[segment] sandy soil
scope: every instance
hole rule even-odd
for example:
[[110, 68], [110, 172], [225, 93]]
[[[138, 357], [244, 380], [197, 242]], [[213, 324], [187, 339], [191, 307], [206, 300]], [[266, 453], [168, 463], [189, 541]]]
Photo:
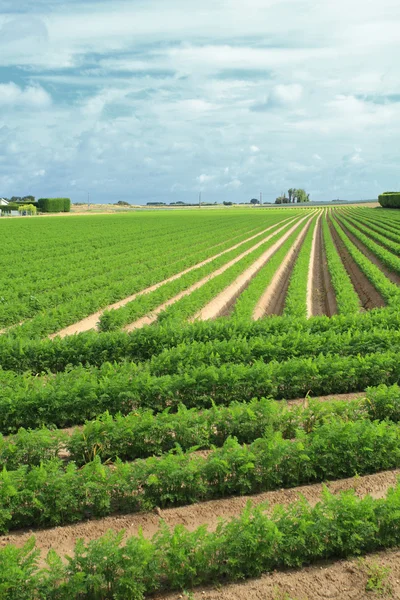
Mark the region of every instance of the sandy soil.
[[[150, 537], [155, 534], [159, 526], [161, 517], [171, 527], [182, 524], [191, 531], [201, 525], [208, 524], [210, 530], [215, 529], [220, 518], [229, 519], [241, 513], [250, 499], [254, 505], [266, 502], [272, 507], [277, 504], [288, 504], [294, 502], [301, 494], [313, 505], [320, 500], [323, 487], [322, 483], [289, 489], [284, 489], [251, 496], [235, 497], [164, 510], [157, 509], [149, 513], [123, 515], [88, 521], [72, 525], [41, 530], [18, 531], [5, 536], [0, 536], [0, 548], [9, 543], [22, 546], [34, 532], [38, 546], [45, 554], [51, 547], [63, 555], [71, 553], [78, 538], [82, 538], [87, 541], [100, 537], [110, 529], [117, 531], [124, 529], [126, 537], [136, 535], [141, 528], [145, 537]], [[366, 476], [345, 479], [327, 483], [327, 487], [335, 494], [345, 490], [354, 489], [359, 497], [371, 494], [375, 499], [384, 497], [388, 489], [395, 485], [400, 474], [400, 469]]]
[[[315, 565], [298, 570], [275, 571], [260, 578], [234, 584], [196, 590], [190, 598], [196, 600], [364, 600], [380, 598], [384, 600], [395, 600], [400, 598], [400, 550], [391, 550], [368, 555], [361, 559], [342, 560], [335, 562], [329, 561], [321, 562]], [[366, 590], [366, 585], [370, 577], [370, 569], [376, 565], [383, 566], [389, 569], [388, 577], [385, 581], [385, 588], [381, 594]], [[157, 594], [153, 600], [166, 600], [189, 599], [188, 595], [176, 592], [171, 594], [163, 595]]]
[[400, 286], [400, 275], [390, 270], [380, 259], [376, 257], [374, 253], [367, 248], [358, 238], [347, 229], [344, 225], [340, 224], [343, 230], [356, 247], [375, 265], [381, 270], [390, 281], [396, 285]]
[[360, 299], [361, 305], [365, 310], [385, 306], [385, 302], [382, 296], [370, 282], [358, 266], [346, 248], [333, 226], [331, 222], [329, 222], [330, 230], [337, 250], [344, 266], [350, 278], [354, 288]]
[[337, 305], [336, 298], [330, 275], [326, 257], [323, 237], [322, 224], [320, 220], [316, 229], [314, 260], [312, 266], [311, 310], [311, 316], [324, 315], [331, 316], [337, 313]]
[[307, 285], [307, 318], [310, 318], [312, 315], [312, 300], [313, 284], [315, 276], [314, 274], [315, 270], [314, 264], [315, 266], [316, 246], [316, 240], [318, 232], [318, 229], [322, 214], [317, 219], [316, 226], [314, 230], [311, 249], [309, 268], [308, 274]]
[[259, 242], [221, 267], [197, 282], [188, 288], [162, 304], [155, 309], [149, 314], [141, 318], [125, 327], [124, 330], [128, 332], [142, 327], [145, 325], [149, 325], [156, 321], [159, 314], [167, 308], [182, 298], [189, 295], [222, 273], [263, 244], [269, 239], [287, 226], [287, 222], [283, 226], [277, 229], [271, 234], [264, 238]]
[[[264, 230], [232, 246], [227, 249], [212, 256], [207, 259], [172, 276], [145, 289], [140, 291], [104, 308], [74, 324], [71, 325], [49, 336], [50, 340], [56, 337], [64, 337], [96, 328], [99, 320], [104, 311], [121, 308], [138, 297], [145, 294], [150, 293], [167, 283], [175, 280], [192, 271], [201, 267], [248, 242], [264, 234], [275, 226], [270, 226]], [[288, 217], [283, 222], [288, 220], [292, 217]]]
[[311, 224], [311, 218], [307, 225], [302, 231], [292, 246], [273, 277], [269, 285], [263, 293], [255, 307], [253, 314], [253, 319], [258, 320], [266, 315], [273, 314], [281, 315], [283, 311], [287, 291], [290, 281], [290, 276], [302, 244], [307, 233], [308, 229]]
[[205, 320], [214, 319], [227, 313], [238, 297], [246, 288], [254, 277], [282, 245], [291, 234], [303, 223], [305, 219], [310, 219], [309, 214], [300, 220], [292, 227], [258, 259], [246, 270], [230, 285], [226, 288], [201, 310], [194, 316], [193, 320]]

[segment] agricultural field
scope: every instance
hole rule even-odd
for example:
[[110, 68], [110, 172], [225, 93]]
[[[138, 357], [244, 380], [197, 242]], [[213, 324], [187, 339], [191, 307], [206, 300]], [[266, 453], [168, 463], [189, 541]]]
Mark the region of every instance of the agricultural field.
[[235, 598], [285, 600], [390, 598], [400, 597], [400, 310], [400, 211], [365, 207], [313, 208], [311, 207], [174, 211], [65, 217], [3, 219], [0, 223], [3, 245], [0, 276], [0, 599], [185, 599], [231, 600]]

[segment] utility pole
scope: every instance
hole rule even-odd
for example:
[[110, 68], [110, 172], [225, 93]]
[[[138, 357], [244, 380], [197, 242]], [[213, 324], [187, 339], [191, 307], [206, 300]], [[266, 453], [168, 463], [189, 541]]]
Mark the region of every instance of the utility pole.
[[260, 205], [262, 205], [262, 193], [260, 190]]
[[201, 208], [201, 196], [202, 194], [200, 190], [199, 195], [199, 208]]
[[90, 195], [88, 191], [88, 208], [90, 208]]

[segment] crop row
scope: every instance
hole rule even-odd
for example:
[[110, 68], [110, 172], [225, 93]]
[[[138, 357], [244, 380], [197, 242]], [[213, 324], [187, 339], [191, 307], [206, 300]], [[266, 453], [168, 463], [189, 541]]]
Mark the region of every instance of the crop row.
[[[289, 357], [298, 354], [299, 338], [304, 337], [304, 343], [315, 343], [316, 352], [325, 351], [318, 342], [318, 335], [332, 336], [330, 343], [335, 344], [338, 335], [353, 335], [358, 339], [360, 334], [371, 332], [375, 329], [386, 329], [391, 332], [400, 329], [400, 312], [394, 307], [356, 314], [336, 315], [331, 318], [325, 317], [292, 320], [275, 317], [253, 321], [246, 319], [221, 319], [210, 322], [197, 321], [178, 328], [170, 325], [157, 325], [141, 329], [128, 333], [120, 331], [103, 333], [87, 332], [78, 335], [48, 340], [13, 338], [9, 336], [0, 336], [0, 363], [3, 369], [20, 373], [31, 371], [35, 374], [48, 371], [60, 372], [72, 366], [85, 365], [99, 366], [104, 362], [120, 362], [126, 360], [137, 362], [146, 361], [166, 350], [195, 343], [203, 344], [209, 343], [211, 353], [213, 343], [234, 341], [243, 346], [253, 338], [266, 337], [280, 349], [283, 343], [281, 337], [288, 340], [284, 354], [270, 355], [277, 358], [284, 356]], [[365, 348], [360, 347], [359, 352], [365, 353]], [[301, 352], [313, 353], [303, 348]], [[289, 351], [292, 343], [294, 352]], [[373, 351], [373, 347], [368, 347], [368, 351]]]
[[262, 294], [269, 286], [277, 270], [286, 256], [299, 234], [296, 229], [273, 255], [257, 274], [253, 277], [249, 284], [236, 301], [231, 314], [231, 317], [236, 320], [251, 320], [257, 303]]
[[0, 469], [13, 470], [24, 464], [30, 467], [58, 456], [61, 450], [67, 450], [69, 458], [81, 466], [98, 457], [103, 461], [132, 460], [169, 452], [178, 447], [185, 451], [195, 447], [201, 449], [222, 446], [228, 437], [235, 437], [239, 443], [250, 443], [279, 431], [285, 439], [293, 438], [298, 429], [310, 434], [316, 427], [334, 420], [353, 421], [363, 419], [400, 421], [400, 390], [396, 383], [393, 387], [382, 386], [367, 389], [365, 396], [350, 401], [336, 400], [323, 402], [311, 400], [305, 405], [288, 405], [284, 402], [267, 399], [254, 399], [248, 403], [235, 402], [227, 406], [215, 406], [201, 411], [180, 406], [176, 414], [166, 410], [157, 414], [147, 410], [138, 410], [125, 416], [121, 415], [112, 416], [107, 412], [86, 423], [82, 428], [78, 428], [70, 435], [61, 430], [51, 430], [44, 428], [29, 431], [22, 429], [15, 435], [0, 439]]
[[[32, 294], [41, 295], [52, 290], [55, 284], [67, 289], [70, 284], [95, 277], [102, 274], [112, 263], [113, 269], [113, 275], [121, 269], [127, 262], [127, 258], [132, 251], [132, 239], [122, 240], [116, 249], [114, 245], [110, 247], [103, 248], [98, 253], [86, 251], [84, 256], [80, 255], [69, 261], [64, 265], [59, 265], [56, 272], [49, 264], [45, 269], [41, 263], [30, 266], [29, 271], [23, 274], [25, 285], [22, 291], [20, 278], [9, 272], [10, 281], [5, 292], [5, 299], [8, 303], [27, 299]], [[193, 232], [191, 241], [186, 239], [178, 232], [177, 247], [169, 248], [167, 239], [165, 240], [166, 246], [166, 253], [171, 262], [176, 262], [183, 257], [187, 258], [191, 254], [196, 255], [203, 250], [216, 248], [233, 245], [235, 238], [245, 238], [251, 235], [252, 230], [243, 231], [238, 235], [230, 224], [228, 229], [214, 226], [205, 231]], [[163, 244], [165, 236], [156, 237], [152, 236], [146, 240], [142, 240], [140, 248], [138, 248], [136, 257], [139, 264], [147, 268], [151, 267], [156, 257], [158, 264], [159, 258], [152, 254], [150, 250], [156, 244]], [[138, 266], [135, 262], [131, 267], [133, 274]], [[234, 239], [230, 237], [236, 235]]]
[[360, 309], [360, 303], [358, 295], [355, 291], [350, 278], [339, 256], [331, 235], [325, 215], [322, 220], [322, 226], [326, 257], [329, 271], [336, 297], [338, 313], [343, 315], [358, 313]]
[[[195, 291], [189, 296], [178, 301], [161, 313], [158, 320], [162, 323], [171, 322], [176, 322], [181, 323], [185, 320], [194, 315], [207, 304], [213, 300], [215, 296], [221, 292], [238, 277], [241, 275], [245, 267], [252, 266], [250, 262], [241, 269], [232, 268], [232, 272], [230, 277], [228, 277], [228, 272], [212, 281], [203, 288]], [[303, 222], [300, 226], [302, 228], [306, 227], [306, 223]], [[270, 247], [278, 241], [272, 240]], [[267, 272], [271, 272], [269, 268]], [[284, 232], [282, 232], [281, 237]]]
[[[112, 248], [103, 252], [102, 256], [96, 259], [88, 250], [85, 257], [77, 257], [76, 261], [68, 261], [68, 274], [64, 276], [63, 265], [56, 269], [50, 264], [46, 269], [32, 265], [30, 271], [22, 279], [13, 274], [9, 283], [4, 289], [3, 299], [0, 316], [2, 325], [10, 324], [12, 318], [19, 320], [32, 316], [43, 307], [53, 307], [62, 302], [73, 299], [76, 290], [82, 288], [82, 292], [89, 292], [93, 289], [110, 286], [110, 274], [103, 275], [112, 266], [112, 278], [126, 296], [134, 284], [131, 279], [141, 277], [154, 269], [165, 268], [182, 270], [182, 256], [186, 265], [195, 263], [210, 255], [212, 244], [215, 240], [220, 241], [225, 230], [221, 232], [215, 231], [199, 233], [192, 239], [184, 237], [184, 231], [177, 239], [177, 246], [171, 246], [166, 239], [162, 258], [153, 252], [156, 239], [152, 237], [142, 242], [136, 253], [134, 262], [129, 262], [129, 256], [132, 251], [132, 240], [129, 247], [117, 252]], [[230, 234], [234, 236], [235, 230], [230, 228]], [[110, 289], [108, 298], [114, 292]], [[118, 282], [119, 279], [123, 280], [123, 284]], [[157, 240], [158, 244], [164, 242]], [[38, 268], [38, 273], [34, 272]]]
[[69, 600], [73, 598], [101, 598], [105, 600], [142, 600], [160, 590], [186, 590], [202, 584], [232, 581], [255, 577], [281, 568], [298, 567], [322, 560], [347, 557], [398, 546], [400, 542], [399, 514], [400, 508], [400, 485], [388, 491], [384, 499], [357, 498], [354, 492], [347, 492], [334, 496], [325, 490], [322, 500], [313, 507], [303, 499], [287, 507], [277, 505], [269, 515], [265, 514], [266, 504], [253, 507], [249, 504], [239, 517], [218, 523], [216, 531], [210, 532], [203, 526], [192, 532], [181, 526], [171, 530], [164, 524], [150, 541], [142, 536], [124, 539], [124, 532], [116, 533], [109, 531], [105, 536], [85, 544], [81, 539], [77, 544], [73, 555], [65, 565], [56, 552], [50, 551], [45, 569], [38, 568], [39, 552], [32, 537], [21, 549], [9, 545], [0, 550], [0, 578], [4, 600], [40, 600]]
[[[333, 225], [348, 251], [354, 260], [368, 279], [381, 294], [388, 304], [397, 304], [400, 297], [400, 289], [388, 279], [377, 266], [374, 265], [350, 240], [338, 223], [334, 220], [332, 220]], [[370, 248], [372, 241], [367, 238], [369, 242], [365, 245]]]
[[[351, 233], [359, 240], [377, 257], [391, 270], [396, 273], [400, 273], [400, 259], [392, 253], [395, 252], [397, 252], [400, 245], [394, 243], [387, 240], [387, 244], [391, 246], [391, 252], [384, 248], [379, 244], [370, 238], [375, 236], [368, 228], [358, 225], [358, 228], [354, 227], [349, 221], [341, 216], [342, 217], [338, 217], [341, 223], [343, 223], [350, 233]], [[365, 230], [370, 233], [370, 237], [362, 232]]]
[[400, 331], [376, 328], [369, 331], [358, 330], [339, 333], [328, 331], [317, 334], [311, 334], [307, 332], [294, 332], [273, 336], [255, 335], [248, 339], [239, 338], [217, 341], [184, 343], [172, 348], [168, 348], [156, 355], [143, 365], [152, 375], [159, 376], [185, 372], [200, 365], [219, 367], [227, 363], [242, 364], [250, 365], [258, 361], [268, 363], [275, 360], [281, 362], [295, 357], [308, 358], [316, 357], [321, 354], [344, 356], [364, 355], [371, 352], [384, 351], [400, 346]]
[[[186, 250], [183, 243], [163, 248], [162, 256], [154, 250], [154, 241], [142, 244], [142, 248], [138, 248], [133, 258], [129, 262], [129, 254], [122, 254], [118, 261], [111, 256], [108, 263], [113, 273], [111, 280], [108, 272], [104, 275], [105, 269], [101, 269], [101, 274], [91, 277], [89, 273], [73, 284], [63, 287], [61, 276], [60, 285], [53, 285], [48, 294], [30, 294], [26, 299], [24, 289], [25, 282], [29, 285], [29, 276], [20, 284], [22, 296], [20, 303], [21, 308], [18, 303], [7, 304], [3, 302], [4, 315], [3, 324], [19, 321], [26, 316], [33, 316], [32, 320], [15, 329], [13, 335], [24, 336], [44, 335], [72, 323], [104, 306], [116, 301], [166, 278], [209, 257], [218, 250], [223, 252], [225, 245], [213, 252], [212, 247], [215, 237], [205, 234], [205, 241], [209, 240], [208, 245], [202, 245], [193, 252], [193, 241], [186, 232], [188, 246]], [[261, 229], [282, 219], [276, 217], [265, 224]], [[232, 242], [227, 242], [226, 247], [232, 246]], [[57, 272], [54, 263], [53, 272]], [[231, 228], [231, 235], [236, 232]], [[245, 233], [244, 239], [249, 236]], [[172, 241], [174, 236], [170, 234]]]
[[285, 300], [283, 315], [292, 318], [307, 317], [307, 300], [308, 278], [309, 271], [312, 266], [310, 263], [311, 257], [311, 251], [315, 229], [318, 228], [317, 221], [318, 217], [315, 216], [308, 230], [293, 269], [290, 280]]
[[[388, 247], [388, 248], [398, 252], [400, 249], [400, 233], [394, 233], [375, 219], [371, 219], [367, 216], [353, 211], [345, 212], [347, 218], [349, 218], [352, 222], [357, 224], [357, 226], [364, 225], [363, 231], [376, 239]], [[394, 243], [394, 246], [390, 243]]]
[[400, 425], [389, 422], [373, 422], [366, 420], [347, 422], [333, 419], [308, 434], [299, 431], [293, 440], [286, 440], [278, 433], [257, 439], [250, 445], [241, 445], [233, 438], [227, 439], [221, 448], [214, 449], [205, 457], [193, 452], [177, 452], [127, 463], [118, 461], [112, 466], [103, 465], [97, 457], [79, 469], [72, 461], [65, 469], [61, 460], [54, 459], [31, 468], [24, 466], [12, 471], [3, 470], [0, 475], [0, 532], [23, 527], [54, 526], [117, 513], [129, 513], [149, 510], [156, 507], [176, 506], [235, 495], [242, 495], [363, 474], [373, 473], [398, 467], [400, 463]]
[[168, 407], [175, 412], [181, 403], [188, 407], [206, 408], [216, 404], [228, 404], [234, 401], [249, 401], [255, 397], [271, 396], [276, 399], [304, 397], [308, 393], [315, 395], [352, 392], [362, 390], [372, 385], [396, 383], [400, 377], [399, 348], [392, 344], [391, 349], [385, 352], [376, 352], [362, 356], [321, 355], [309, 358], [293, 358], [284, 362], [272, 361], [267, 364], [258, 360], [251, 365], [226, 363], [219, 367], [202, 365], [184, 372], [171, 375], [154, 376], [145, 368], [129, 363], [115, 364], [105, 363], [100, 367], [78, 367], [57, 375], [40, 378], [28, 375], [20, 376], [11, 372], [0, 372], [1, 393], [0, 400], [0, 431], [5, 434], [15, 432], [21, 427], [34, 428], [44, 425], [63, 427], [82, 423], [108, 410], [112, 414], [120, 413], [127, 414], [140, 408], [147, 408], [159, 412]]
[[[252, 241], [214, 261], [181, 277], [177, 280], [166, 284], [151, 294], [146, 294], [118, 309], [108, 310], [103, 313], [99, 321], [99, 328], [103, 331], [114, 330], [130, 323], [147, 314], [172, 297], [210, 274], [210, 279], [203, 284], [197, 291], [197, 295], [200, 302], [206, 303], [208, 298], [214, 294], [216, 290], [222, 287], [265, 252], [271, 246], [289, 229], [293, 226], [293, 221], [283, 226], [279, 224], [273, 228], [282, 230], [275, 233], [273, 229], [269, 234], [270, 239], [264, 243]], [[222, 273], [211, 279], [212, 273], [240, 255], [248, 250], [248, 254], [229, 267]], [[190, 294], [191, 304], [196, 291]], [[179, 304], [185, 301], [187, 297], [174, 304]], [[192, 313], [197, 310], [193, 306]]]

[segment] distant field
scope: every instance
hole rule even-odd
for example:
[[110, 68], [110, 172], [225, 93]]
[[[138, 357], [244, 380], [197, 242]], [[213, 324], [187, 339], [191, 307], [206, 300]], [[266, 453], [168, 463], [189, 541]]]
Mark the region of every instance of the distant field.
[[[307, 207], [255, 209], [141, 212], [92, 216], [0, 219], [3, 248], [0, 263], [0, 582], [10, 598], [36, 598], [38, 586], [47, 591], [41, 597], [73, 598], [79, 584], [80, 597], [129, 598], [202, 598], [288, 598], [287, 589], [312, 590], [313, 570], [278, 571], [324, 561], [325, 581], [346, 580], [346, 570], [328, 561], [399, 547], [400, 463], [400, 212], [360, 207]], [[43, 565], [48, 548], [73, 556], [77, 537], [92, 545], [78, 546], [76, 562], [65, 567], [52, 558], [56, 571], [38, 573], [15, 547], [28, 553], [32, 529], [40, 552], [37, 565]], [[347, 564], [364, 586], [369, 572], [364, 563]], [[395, 562], [386, 551], [375, 558], [383, 565]], [[185, 524], [173, 533], [161, 528], [161, 517], [170, 527]], [[237, 579], [250, 580], [231, 587], [226, 584]], [[127, 530], [117, 538], [105, 532]], [[250, 579], [273, 571], [271, 578]], [[245, 508], [249, 496], [254, 508]], [[217, 589], [203, 591], [212, 582]], [[399, 589], [393, 574], [393, 589]]]

